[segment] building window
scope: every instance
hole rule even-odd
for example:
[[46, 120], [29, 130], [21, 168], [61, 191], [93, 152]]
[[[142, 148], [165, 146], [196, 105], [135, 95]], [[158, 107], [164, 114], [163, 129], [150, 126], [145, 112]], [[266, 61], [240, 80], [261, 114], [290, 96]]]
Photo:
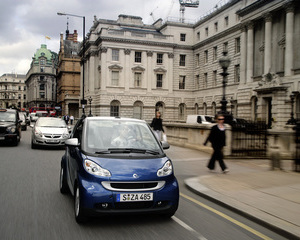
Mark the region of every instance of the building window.
[[24, 94], [23, 99], [26, 100], [26, 94]]
[[207, 64], [208, 62], [208, 50], [204, 51], [204, 64]]
[[112, 61], [119, 61], [119, 50], [116, 49], [112, 49]]
[[134, 86], [137, 87], [141, 87], [142, 75], [142, 73], [136, 73], [138, 72], [134, 73]]
[[213, 71], [213, 86], [216, 86], [217, 84], [217, 71]]
[[24, 92], [26, 90], [26, 86], [24, 86]]
[[18, 99], [21, 99], [21, 94], [18, 94]]
[[180, 36], [180, 41], [185, 41], [186, 39], [186, 34], [181, 33]]
[[156, 82], [156, 87], [158, 88], [162, 88], [163, 78], [163, 74], [156, 74], [157, 81]]
[[179, 76], [179, 89], [185, 89], [185, 80], [186, 76]]
[[41, 67], [40, 70], [40, 72], [44, 72], [45, 68], [46, 67]]
[[119, 84], [119, 71], [112, 71], [112, 77], [111, 82], [112, 86], [118, 86]]
[[218, 32], [218, 22], [215, 22], [214, 24], [215, 32]]
[[143, 106], [142, 102], [138, 101], [134, 103], [133, 110], [133, 118], [140, 119], [142, 119], [143, 107]]
[[163, 54], [159, 53], [157, 55], [157, 64], [162, 64], [163, 62]]
[[43, 98], [41, 99], [45, 98], [45, 93], [43, 92], [38, 93], [40, 94], [40, 98]]
[[240, 38], [236, 38], [235, 41], [235, 53], [240, 53]]
[[185, 66], [186, 56], [187, 55], [180, 55], [180, 59], [179, 66]]
[[228, 51], [228, 42], [224, 42], [226, 43], [223, 43], [223, 51], [229, 52]]
[[200, 83], [200, 76], [198, 75], [196, 75], [196, 79], [195, 88], [198, 89], [199, 89]]
[[228, 27], [229, 23], [229, 18], [227, 15], [224, 19], [224, 26], [227, 27]]
[[45, 65], [45, 59], [41, 59], [40, 62], [40, 64], [41, 66]]
[[45, 90], [45, 84], [40, 84], [40, 90]]
[[197, 32], [197, 40], [200, 41], [200, 32]]
[[199, 66], [200, 64], [200, 54], [196, 54], [196, 66]]
[[207, 88], [208, 80], [208, 74], [206, 73], [204, 73], [204, 79], [203, 84], [203, 88]]
[[21, 86], [18, 87], [19, 91], [21, 91]]
[[217, 55], [217, 46], [213, 48], [213, 61], [216, 61], [218, 56]]
[[205, 27], [205, 35], [208, 36], [209, 32], [208, 26], [206, 29]]
[[234, 70], [234, 82], [239, 83], [240, 81], [240, 65], [235, 65]]
[[182, 102], [179, 106], [179, 117], [178, 115], [179, 120], [184, 120], [185, 118], [185, 104], [183, 103]]
[[135, 52], [135, 62], [140, 63], [142, 62], [142, 52]]
[[118, 117], [119, 116], [120, 102], [115, 100], [116, 101], [112, 101], [110, 105], [110, 116]]

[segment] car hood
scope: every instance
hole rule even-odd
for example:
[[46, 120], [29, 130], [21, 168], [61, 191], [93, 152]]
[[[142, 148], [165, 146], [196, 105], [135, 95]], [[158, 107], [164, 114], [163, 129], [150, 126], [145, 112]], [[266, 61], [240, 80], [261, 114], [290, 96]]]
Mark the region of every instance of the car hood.
[[110, 171], [111, 175], [110, 181], [149, 181], [162, 180], [157, 175], [158, 169], [162, 168], [165, 162], [169, 160], [167, 157], [150, 159], [119, 159], [107, 158], [87, 157], [91, 160], [95, 162], [101, 166], [101, 167], [106, 169]]
[[0, 122], [0, 127], [8, 127], [15, 126], [15, 123], [13, 122]]
[[40, 131], [44, 134], [62, 134], [66, 132], [68, 132], [67, 128], [59, 128], [43, 127], [36, 127], [36, 129]]

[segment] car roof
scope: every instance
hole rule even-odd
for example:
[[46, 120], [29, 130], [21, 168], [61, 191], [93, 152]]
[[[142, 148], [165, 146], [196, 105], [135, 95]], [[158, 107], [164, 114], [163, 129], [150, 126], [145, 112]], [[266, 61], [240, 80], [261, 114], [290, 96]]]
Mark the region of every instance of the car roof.
[[0, 112], [15, 112], [16, 114], [17, 110], [15, 109], [0, 109]]
[[146, 123], [146, 121], [144, 120], [132, 118], [115, 117], [103, 117], [97, 116], [95, 117], [86, 117], [87, 120], [108, 120], [115, 121], [119, 120], [126, 121], [138, 122], [142, 123]]

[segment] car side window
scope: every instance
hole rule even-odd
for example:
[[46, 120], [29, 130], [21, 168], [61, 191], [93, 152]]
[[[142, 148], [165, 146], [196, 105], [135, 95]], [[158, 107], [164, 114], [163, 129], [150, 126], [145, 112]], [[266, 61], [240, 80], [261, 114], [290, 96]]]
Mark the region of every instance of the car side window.
[[202, 121], [201, 116], [197, 116], [197, 123], [202, 123]]
[[80, 144], [82, 139], [82, 134], [83, 124], [81, 123], [75, 130], [73, 134], [73, 138], [77, 138]]

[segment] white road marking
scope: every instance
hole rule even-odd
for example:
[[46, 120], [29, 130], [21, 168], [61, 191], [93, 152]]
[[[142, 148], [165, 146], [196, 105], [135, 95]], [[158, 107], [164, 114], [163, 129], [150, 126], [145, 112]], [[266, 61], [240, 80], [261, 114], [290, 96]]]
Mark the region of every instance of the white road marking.
[[194, 235], [200, 240], [207, 240], [204, 236], [197, 232], [191, 227], [176, 217], [174, 216], [172, 216], [172, 219], [187, 230], [191, 232]]

